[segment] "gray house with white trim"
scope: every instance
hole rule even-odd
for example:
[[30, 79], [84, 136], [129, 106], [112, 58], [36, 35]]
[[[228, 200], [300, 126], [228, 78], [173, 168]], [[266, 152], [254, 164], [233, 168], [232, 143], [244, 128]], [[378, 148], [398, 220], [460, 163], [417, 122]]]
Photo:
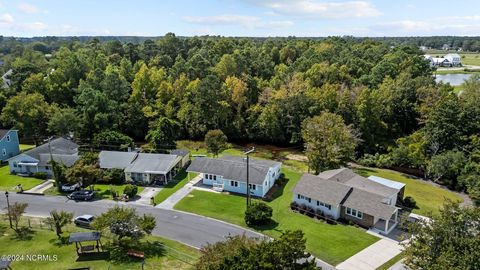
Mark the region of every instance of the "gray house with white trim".
[[[215, 158], [199, 157], [192, 161], [191, 165], [187, 168], [187, 172], [192, 172], [199, 173], [202, 179], [202, 183], [206, 185], [212, 186], [216, 189], [226, 191], [243, 194], [247, 194], [246, 172], [247, 168], [245, 158], [236, 156], [224, 156], [219, 158]], [[280, 176], [281, 163], [275, 161], [249, 158], [249, 188], [251, 196], [264, 197]]]
[[51, 163], [50, 165], [51, 157], [55, 161], [69, 167], [73, 166], [75, 162], [79, 159], [78, 152], [78, 145], [72, 141], [61, 137], [53, 140], [50, 143], [46, 143], [22, 153], [12, 158], [8, 159], [9, 167], [11, 173], [18, 174], [30, 175], [37, 172], [45, 172], [50, 177], [53, 175]]
[[146, 185], [150, 184], [153, 182], [159, 182], [166, 185], [184, 166], [184, 159], [189, 157], [189, 153], [182, 152], [183, 155], [169, 154], [142, 153], [134, 152], [108, 151], [101, 151], [99, 155], [99, 166], [103, 169], [110, 169], [114, 168], [124, 170], [126, 180], [134, 181]]
[[304, 174], [296, 185], [293, 190], [293, 201], [300, 205], [304, 204], [314, 209], [322, 211], [324, 215], [328, 216], [333, 219], [341, 219], [349, 220], [364, 227], [373, 228], [383, 233], [387, 234], [393, 230], [398, 223], [398, 207], [396, 207], [397, 199], [402, 199], [403, 194], [404, 184], [386, 179], [378, 179], [372, 180], [359, 175], [347, 168], [325, 171], [318, 175]]

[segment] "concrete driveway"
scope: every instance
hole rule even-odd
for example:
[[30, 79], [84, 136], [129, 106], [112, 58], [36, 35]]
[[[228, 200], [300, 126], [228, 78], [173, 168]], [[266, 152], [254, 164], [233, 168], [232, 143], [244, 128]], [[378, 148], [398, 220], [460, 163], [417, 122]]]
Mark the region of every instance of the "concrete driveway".
[[392, 258], [400, 253], [402, 248], [399, 243], [390, 239], [384, 238], [366, 248], [335, 267], [340, 270], [374, 270], [388, 261]]

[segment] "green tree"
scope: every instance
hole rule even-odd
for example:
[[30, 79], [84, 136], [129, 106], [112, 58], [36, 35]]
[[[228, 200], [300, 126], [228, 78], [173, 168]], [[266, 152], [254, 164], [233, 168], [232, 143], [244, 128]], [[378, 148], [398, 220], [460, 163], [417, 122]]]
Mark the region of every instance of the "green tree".
[[442, 183], [447, 185], [453, 188], [457, 188], [457, 178], [461, 173], [466, 163], [466, 159], [463, 152], [455, 150], [450, 150], [440, 154], [434, 155], [431, 159], [427, 169], [428, 174], [434, 181]]
[[80, 118], [77, 113], [75, 109], [69, 107], [63, 108], [53, 105], [52, 108], [52, 112], [48, 121], [48, 131], [52, 134], [59, 136], [63, 136], [70, 133], [70, 132], [74, 132], [78, 131], [80, 124]]
[[461, 207], [456, 203], [447, 201], [441, 210], [439, 216], [434, 217], [433, 222], [423, 221], [413, 224], [408, 228], [412, 235], [411, 239], [404, 243], [405, 248], [404, 252], [405, 256], [404, 262], [411, 270], [420, 270], [455, 269], [469, 270], [480, 269], [480, 260], [478, 260], [480, 253], [480, 239], [479, 235], [480, 227], [480, 208], [476, 207]]
[[266, 224], [271, 221], [272, 213], [272, 208], [268, 205], [266, 203], [260, 202], [259, 203], [255, 203], [251, 205], [246, 209], [244, 218], [245, 222], [248, 226], [255, 226], [262, 225]]
[[316, 173], [326, 170], [337, 168], [353, 158], [355, 149], [358, 143], [358, 139], [352, 127], [346, 125], [341, 117], [335, 114], [327, 112], [324, 112], [318, 116], [306, 119], [302, 124], [302, 135], [306, 145], [305, 152], [308, 158], [309, 168]]
[[20, 130], [20, 133], [24, 136], [34, 138], [35, 142], [38, 142], [41, 137], [46, 134], [48, 118], [50, 111], [50, 106], [45, 101], [43, 96], [37, 93], [29, 94], [21, 91], [19, 94], [9, 99], [0, 116], [1, 121], [6, 124], [12, 124], [16, 128]]
[[86, 164], [80, 160], [73, 166], [67, 169], [65, 174], [66, 180], [70, 183], [82, 183], [82, 186], [86, 187], [90, 185], [95, 183], [96, 181], [102, 177], [102, 171], [95, 165]]
[[227, 142], [228, 140], [226, 135], [220, 130], [209, 130], [205, 136], [205, 144], [207, 148], [208, 151], [216, 156], [221, 152], [227, 148]]
[[259, 241], [249, 238], [244, 235], [240, 236], [229, 236], [226, 241], [209, 244], [202, 248], [202, 255], [196, 265], [196, 269], [202, 270], [213, 269], [234, 269], [236, 270], [245, 269], [249, 270], [258, 269], [272, 270], [277, 269], [298, 269], [307, 270], [320, 269], [315, 266], [315, 261], [309, 259], [310, 254], [305, 251], [305, 240], [301, 231], [286, 231], [282, 236], [272, 241]]
[[178, 122], [168, 118], [164, 117], [160, 117], [159, 119], [154, 122], [152, 122], [149, 130], [147, 134], [146, 138], [149, 143], [151, 147], [158, 151], [162, 149], [173, 149], [177, 146], [175, 140], [177, 139], [179, 130], [180, 128]]
[[62, 232], [62, 228], [67, 225], [71, 223], [73, 218], [73, 213], [70, 212], [54, 210], [50, 212], [50, 217], [46, 218], [46, 223], [55, 228], [55, 232], [60, 239]]
[[106, 130], [108, 131], [103, 131], [94, 135], [93, 144], [100, 149], [108, 148], [124, 150], [134, 146], [134, 142], [133, 139], [126, 135], [116, 131]]
[[[109, 230], [119, 241], [115, 243], [128, 245], [130, 241], [136, 242], [142, 238], [146, 234], [150, 234], [156, 226], [155, 218], [149, 214], [144, 214], [143, 216], [139, 216], [134, 208], [115, 206], [97, 217], [92, 224], [92, 227], [98, 230]], [[127, 241], [120, 241], [124, 239]]]
[[22, 216], [25, 212], [25, 210], [28, 206], [28, 204], [26, 203], [22, 203], [16, 202], [11, 205], [7, 213], [12, 221], [15, 227], [15, 231], [18, 233], [16, 234], [20, 233], [19, 227], [18, 227], [20, 220]]

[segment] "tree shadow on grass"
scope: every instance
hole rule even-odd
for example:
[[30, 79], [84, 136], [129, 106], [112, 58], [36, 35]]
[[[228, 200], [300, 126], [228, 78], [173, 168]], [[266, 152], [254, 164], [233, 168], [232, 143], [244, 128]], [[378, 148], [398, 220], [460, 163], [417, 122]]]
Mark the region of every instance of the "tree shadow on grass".
[[274, 220], [271, 220], [266, 224], [254, 226], [251, 226], [252, 229], [262, 232], [263, 231], [270, 230], [274, 230], [278, 227], [279, 223]]
[[36, 232], [27, 227], [21, 227], [16, 230], [14, 236], [13, 234], [12, 239], [23, 241], [28, 241], [32, 240], [35, 233]]
[[158, 241], [144, 241], [136, 243], [132, 242], [125, 243], [124, 241], [122, 245], [108, 245], [106, 249], [110, 252], [110, 261], [113, 263], [117, 263], [140, 262], [144, 259], [133, 257], [128, 255], [129, 250], [132, 250], [136, 252], [140, 252], [144, 253], [145, 258], [158, 257], [166, 256], [167, 252], [165, 248], [164, 244]]
[[68, 242], [69, 238], [69, 236], [61, 236], [58, 238], [53, 238], [49, 240], [49, 243], [55, 246], [60, 247], [67, 246], [71, 244]]
[[[107, 251], [101, 251], [103, 252], [98, 252], [84, 253], [79, 255], [76, 261], [78, 262], [91, 261], [96, 261], [101, 260], [108, 261], [110, 258], [110, 253]], [[74, 249], [75, 249], [75, 247], [71, 247]]]
[[363, 168], [355, 168], [355, 171], [362, 176], [367, 177], [373, 174], [374, 173], [378, 172], [377, 171], [373, 169], [367, 168], [361, 167]]

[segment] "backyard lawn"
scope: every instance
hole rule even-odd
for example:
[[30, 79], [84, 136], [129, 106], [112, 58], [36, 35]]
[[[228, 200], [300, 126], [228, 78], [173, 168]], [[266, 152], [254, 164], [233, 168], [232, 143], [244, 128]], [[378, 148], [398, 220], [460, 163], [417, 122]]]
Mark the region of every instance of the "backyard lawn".
[[445, 198], [455, 201], [459, 201], [462, 202], [463, 200], [460, 196], [446, 189], [434, 186], [432, 184], [422, 180], [416, 179], [398, 172], [384, 169], [370, 168], [361, 168], [356, 170], [357, 172], [366, 177], [373, 175], [396, 181], [401, 182], [406, 184], [405, 192], [405, 196], [411, 196], [416, 200], [418, 209], [414, 209], [413, 212], [425, 216], [430, 216], [439, 212], [439, 208], [443, 205]]
[[4, 166], [0, 167], [0, 190], [7, 191], [16, 191], [15, 188], [18, 184], [22, 184], [23, 190], [27, 190], [43, 182], [43, 180], [38, 179], [30, 177], [23, 177], [15, 175], [10, 174], [8, 166]]
[[[341, 225], [331, 225], [291, 211], [289, 209], [289, 205], [292, 199], [292, 190], [295, 184], [300, 179], [301, 173], [283, 167], [282, 171], [289, 180], [283, 189], [278, 189], [274, 195], [275, 199], [268, 203], [273, 209], [273, 217], [274, 223], [261, 228], [255, 228], [259, 231], [273, 237], [277, 237], [287, 230], [292, 230], [301, 229], [305, 234], [307, 241], [307, 250], [321, 259], [335, 265], [343, 261], [363, 249], [377, 241], [379, 239], [367, 233], [364, 230], [353, 226]], [[175, 206], [175, 209], [191, 212], [223, 220], [235, 224], [246, 227], [243, 219], [245, 207], [245, 198], [241, 196], [233, 195], [220, 194], [209, 192], [194, 190]]]
[[21, 152], [23, 152], [27, 150], [31, 149], [35, 147], [35, 145], [29, 144], [20, 144], [19, 147]]
[[[155, 197], [155, 203], [158, 204], [162, 202], [171, 195], [177, 191], [185, 185], [190, 180], [194, 178], [197, 174], [193, 173], [188, 173], [184, 170], [183, 170], [177, 174], [174, 179], [176, 180], [170, 182], [166, 185], [163, 188]], [[187, 176], [190, 174], [190, 178]]]
[[[55, 269], [68, 269], [85, 267], [89, 267], [93, 270], [98, 269], [142, 269], [140, 260], [132, 259], [128, 259], [124, 262], [116, 262], [109, 260], [109, 253], [93, 254], [78, 258], [76, 253], [74, 244], [66, 244], [61, 242], [53, 231], [49, 230], [44, 226], [41, 228], [34, 225], [30, 237], [23, 239], [17, 238], [12, 230], [8, 228], [8, 222], [4, 216], [0, 224], [0, 255], [17, 254], [24, 257], [23, 261], [12, 262], [11, 269], [36, 269], [40, 270]], [[195, 249], [174, 241], [154, 236], [147, 236], [142, 240], [139, 249], [145, 251], [146, 257], [144, 269], [148, 270], [152, 269], [194, 269], [193, 265], [199, 256], [199, 252]], [[28, 261], [25, 256], [34, 254], [45, 255], [49, 255], [52, 261]], [[70, 224], [64, 231], [64, 236], [67, 237], [70, 232], [86, 231]], [[102, 237], [102, 244], [108, 244], [109, 237]], [[57, 260], [52, 259], [55, 254]], [[25, 224], [26, 217], [22, 218]]]

